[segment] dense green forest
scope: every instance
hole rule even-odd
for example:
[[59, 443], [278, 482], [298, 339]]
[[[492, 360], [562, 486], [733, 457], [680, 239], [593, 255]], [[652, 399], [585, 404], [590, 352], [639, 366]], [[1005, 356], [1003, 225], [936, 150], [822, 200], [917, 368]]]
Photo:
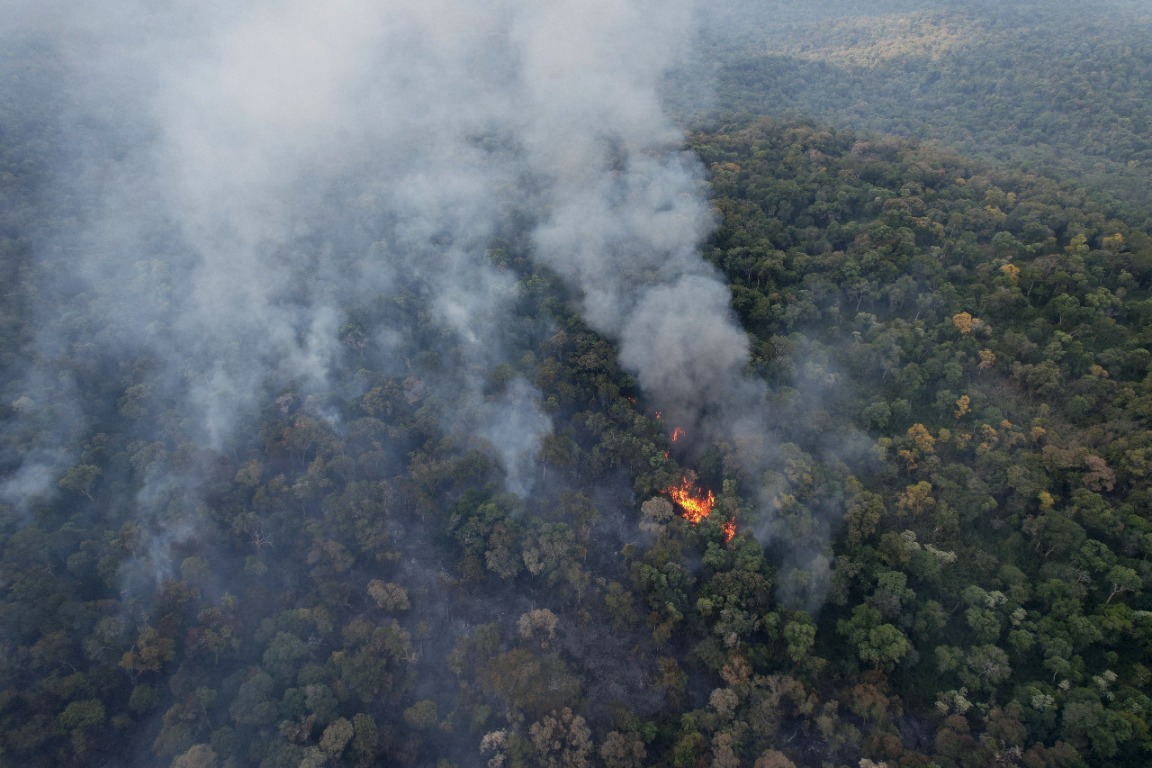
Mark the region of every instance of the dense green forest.
[[[702, 32], [695, 63], [673, 82], [672, 98], [686, 116], [730, 112], [791, 118], [811, 118], [836, 127], [863, 129], [940, 142], [975, 158], [1011, 163], [1101, 189], [1137, 203], [1146, 213], [1152, 180], [1152, 147], [1149, 143], [1152, 93], [1147, 74], [1152, 63], [1152, 12], [1145, 3], [1120, 0], [1089, 4], [1044, 0], [1001, 3], [899, 0], [853, 3], [826, 0], [818, 3], [744, 2], [722, 4], [707, 12], [712, 21]], [[691, 85], [708, 79], [711, 90]]]
[[[148, 600], [122, 591], [121, 570], [143, 544], [140, 527], [102, 505], [158, 451], [181, 451], [180, 445], [141, 444], [110, 415], [84, 442], [82, 460], [59, 479], [66, 493], [24, 522], [7, 517], [3, 545], [3, 755], [12, 765], [97, 763], [134, 733], [157, 758], [181, 765], [226, 764], [425, 764], [437, 758], [474, 763], [480, 750], [506, 764], [713, 765], [840, 765], [866, 758], [895, 765], [1132, 765], [1148, 758], [1148, 564], [1152, 527], [1146, 516], [1150, 451], [1147, 335], [1152, 239], [1092, 199], [1052, 181], [979, 165], [933, 148], [803, 124], [761, 121], [693, 135], [691, 145], [709, 165], [721, 224], [706, 255], [730, 277], [736, 311], [756, 343], [755, 365], [772, 386], [781, 458], [775, 488], [774, 545], [764, 549], [753, 534], [766, 525], [742, 499], [747, 490], [722, 445], [709, 446], [690, 465], [739, 529], [727, 543], [717, 514], [692, 527], [660, 495], [683, 471], [666, 426], [640, 403], [608, 344], [573, 317], [562, 289], [509, 250], [492, 252], [517, 278], [525, 318], [551, 317], [559, 330], [524, 350], [519, 369], [540, 386], [560, 426], [538, 460], [545, 491], [526, 502], [498, 492], [490, 458], [445, 436], [429, 415], [447, 405], [422, 394], [422, 380], [449, 361], [432, 359], [400, 378], [349, 367], [369, 388], [339, 406], [346, 427], [338, 432], [289, 392], [272, 392], [247, 452], [214, 456], [205, 509], [212, 539], [182, 546], [177, 572]], [[826, 606], [797, 605], [773, 587], [784, 547], [823, 525], [833, 530]], [[131, 371], [108, 370], [104, 385], [122, 413], [133, 405]], [[492, 370], [492, 393], [515, 372]], [[397, 295], [375, 309], [412, 306]]]
[[[36, 47], [0, 60], [0, 73], [44, 98], [0, 100], [0, 394], [0, 766], [320, 767], [324, 766], [794, 768], [1123, 768], [1152, 762], [1152, 370], [1152, 240], [1146, 194], [1148, 37], [1135, 3], [1127, 25], [1085, 26], [1075, 70], [1114, 78], [1095, 86], [1030, 64], [1068, 42], [937, 6], [900, 21], [878, 14], [874, 25], [784, 16], [760, 58], [735, 44], [721, 59], [717, 111], [697, 116], [686, 147], [703, 165], [716, 222], [702, 254], [724, 279], [751, 350], [750, 378], [765, 383], [766, 434], [684, 434], [619, 360], [619, 345], [581, 318], [581, 293], [533, 257], [526, 221], [513, 219], [486, 241], [487, 264], [512, 290], [501, 355], [478, 359], [464, 336], [447, 332], [422, 274], [409, 274], [342, 308], [327, 387], [268, 377], [234, 437], [216, 444], [197, 438], [190, 414], [163, 393], [163, 363], [132, 336], [132, 302], [176, 302], [184, 290], [174, 226], [147, 233], [151, 253], [86, 285], [68, 271], [100, 209], [53, 191], [56, 178], [91, 170], [89, 153], [119, 156], [138, 138], [129, 128], [95, 151], [86, 143], [104, 130], [61, 121], [50, 84], [60, 62]], [[531, 493], [514, 493], [489, 433], [470, 429], [469, 412], [510, 401], [522, 386], [535, 386], [552, 427], [529, 463]], [[360, 248], [376, 257], [393, 246], [344, 198], [334, 198], [332, 232], [289, 243], [321, 258]], [[892, 100], [928, 76], [949, 99], [973, 82], [971, 101]], [[46, 490], [15, 501], [33, 459], [47, 469]], [[1051, 78], [1055, 86], [982, 85], [1016, 72]], [[460, 371], [481, 382], [475, 403], [459, 394]], [[772, 459], [752, 472], [743, 458], [757, 443]], [[786, 44], [788, 24], [803, 25], [813, 43]], [[692, 523], [678, 487], [710, 513]]]

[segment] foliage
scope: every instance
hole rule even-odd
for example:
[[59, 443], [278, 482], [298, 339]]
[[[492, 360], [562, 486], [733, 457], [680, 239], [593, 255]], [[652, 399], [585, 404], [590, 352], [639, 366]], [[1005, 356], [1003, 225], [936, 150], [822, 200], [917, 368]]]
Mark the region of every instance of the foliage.
[[[523, 304], [508, 358], [479, 373], [494, 394], [520, 376], [539, 387], [554, 428], [534, 464], [534, 492], [523, 498], [502, 491], [501, 472], [485, 446], [451, 427], [451, 400], [436, 384], [457, 358], [418, 296], [399, 286], [373, 306], [348, 308], [349, 354], [336, 363], [327, 397], [268, 383], [251, 430], [221, 451], [195, 447], [162, 401], [140, 388], [147, 360], [100, 358], [78, 345], [63, 362], [90, 418], [46, 497], [27, 510], [0, 508], [0, 762], [32, 766], [124, 765], [139, 755], [172, 765], [648, 765], [1130, 766], [1149, 763], [1152, 506], [1152, 234], [1115, 204], [1036, 174], [988, 165], [934, 146], [796, 121], [738, 120], [691, 135], [690, 146], [708, 167], [718, 223], [704, 254], [727, 279], [771, 408], [773, 466], [751, 477], [741, 463], [743, 444], [699, 436], [685, 448], [618, 365], [614, 346], [578, 320], [574, 298], [533, 262], [516, 232], [493, 248]], [[33, 279], [2, 304], [6, 366], [35, 333], [19, 316], [28, 299], [60, 301], [61, 324], [83, 323], [90, 295], [41, 296]], [[716, 492], [716, 513], [695, 526], [679, 516], [664, 490], [686, 478]], [[407, 324], [402, 367], [354, 331], [399, 318]], [[943, 68], [971, 28], [922, 27]], [[889, 72], [907, 51], [870, 43], [876, 72]], [[7, 227], [66, 225], [68, 211], [43, 210]], [[149, 481], [162, 468], [200, 483], [157, 490]], [[132, 514], [145, 489], [162, 499], [153, 518]], [[861, 67], [862, 46], [840, 46], [843, 67]], [[13, 396], [0, 417], [13, 422], [27, 405]], [[18, 262], [23, 245], [0, 243]]]

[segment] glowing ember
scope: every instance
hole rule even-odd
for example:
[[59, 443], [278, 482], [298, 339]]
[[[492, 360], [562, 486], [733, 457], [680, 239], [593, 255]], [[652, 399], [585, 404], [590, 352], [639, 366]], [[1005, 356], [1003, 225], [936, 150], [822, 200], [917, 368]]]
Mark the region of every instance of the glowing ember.
[[735, 519], [729, 519], [722, 527], [725, 543], [730, 542], [735, 535], [736, 531], [736, 523]]
[[680, 438], [685, 436], [686, 434], [685, 430], [680, 427], [676, 427], [673, 431], [671, 438], [671, 440], [674, 444]]
[[658, 420], [662, 419], [662, 412], [660, 411], [656, 411], [655, 414], [655, 419]]
[[715, 500], [714, 494], [710, 491], [705, 494], [695, 487], [686, 476], [679, 486], [674, 486], [665, 490], [681, 509], [681, 516], [693, 524], [697, 524], [711, 513]]

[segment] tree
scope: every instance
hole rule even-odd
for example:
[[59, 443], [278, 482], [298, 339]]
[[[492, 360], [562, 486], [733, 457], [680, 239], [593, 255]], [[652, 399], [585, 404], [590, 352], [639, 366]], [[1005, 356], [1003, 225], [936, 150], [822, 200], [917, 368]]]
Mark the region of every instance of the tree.
[[1081, 688], [1070, 692], [1069, 701], [1065, 704], [1061, 718], [1062, 734], [1084, 751], [1089, 752], [1101, 758], [1109, 758], [1116, 754], [1122, 744], [1133, 736], [1130, 722], [1118, 713], [1106, 708], [1094, 692]]
[[1135, 592], [1141, 589], [1143, 585], [1141, 577], [1133, 569], [1122, 566], [1115, 566], [1108, 571], [1107, 580], [1110, 590], [1106, 603], [1110, 603], [1117, 595], [1128, 592]]
[[559, 711], [554, 711], [529, 727], [531, 741], [536, 757], [536, 764], [545, 768], [587, 768], [592, 750], [591, 732], [584, 719], [566, 707]]
[[512, 579], [522, 570], [522, 564], [519, 540], [514, 529], [510, 526], [501, 521], [494, 524], [485, 553], [485, 566], [503, 579]]
[[367, 703], [386, 690], [393, 688], [398, 682], [398, 677], [414, 654], [410, 635], [392, 619], [383, 625], [368, 629], [369, 635], [351, 643], [353, 650], [345, 649], [334, 652], [329, 659], [339, 672], [341, 683]]
[[375, 764], [379, 750], [379, 732], [374, 720], [369, 714], [359, 713], [353, 719], [354, 734], [348, 749], [349, 756], [355, 766], [362, 768]]
[[241, 725], [270, 725], [278, 716], [278, 705], [271, 699], [276, 684], [269, 674], [257, 668], [250, 671], [248, 677], [241, 685], [229, 709], [230, 714], [235, 722]]
[[81, 464], [69, 468], [63, 477], [58, 482], [59, 487], [65, 490], [81, 493], [90, 501], [94, 500], [91, 492], [102, 473], [101, 467], [90, 464]]
[[643, 739], [636, 734], [623, 733], [618, 731], [611, 731], [607, 735], [599, 751], [600, 756], [606, 768], [642, 768], [646, 755], [646, 749]]
[[617, 630], [624, 630], [636, 623], [639, 617], [635, 607], [635, 602], [632, 594], [628, 589], [618, 582], [613, 581], [608, 583], [607, 588], [604, 592], [604, 602], [612, 622], [612, 626]]
[[910, 513], [919, 517], [936, 504], [936, 500], [932, 497], [933, 487], [928, 481], [921, 481], [907, 487], [899, 496], [896, 505], [897, 510], [904, 513]]
[[849, 544], [854, 548], [858, 547], [875, 532], [886, 511], [884, 506], [883, 499], [879, 494], [861, 489], [848, 505], [845, 517], [847, 527]]
[[760, 755], [755, 762], [753, 768], [796, 768], [795, 763], [780, 751], [773, 749], [769, 749]]
[[292, 680], [302, 661], [310, 656], [312, 652], [308, 645], [294, 635], [287, 632], [278, 632], [269, 644], [262, 658], [262, 666], [278, 678], [285, 681]]
[[518, 622], [518, 636], [525, 640], [536, 639], [542, 649], [546, 649], [551, 641], [555, 639], [558, 622], [556, 615], [548, 609], [534, 609], [522, 615]]
[[367, 588], [369, 595], [380, 609], [389, 612], [398, 612], [407, 611], [410, 606], [407, 591], [399, 584], [377, 580], [371, 580]]
[[654, 497], [644, 502], [641, 507], [641, 513], [642, 517], [640, 525], [641, 530], [652, 533], [659, 533], [675, 516], [675, 509], [672, 503], [662, 497]]
[[355, 735], [355, 729], [353, 724], [342, 716], [330, 724], [324, 731], [319, 742], [320, 749], [334, 761], [339, 759]]
[[151, 627], [145, 627], [140, 633], [136, 643], [133, 648], [124, 654], [120, 661], [120, 666], [134, 674], [159, 671], [163, 665], [174, 658], [176, 649], [175, 641], [169, 638], [162, 637], [156, 629]]
[[855, 646], [859, 659], [881, 669], [891, 669], [904, 659], [912, 648], [911, 643], [901, 631], [891, 624], [883, 623], [880, 613], [869, 605], [859, 605], [853, 612], [851, 619], [838, 621], [838, 631]]
[[796, 613], [794, 619], [786, 623], [783, 630], [783, 635], [787, 644], [787, 653], [794, 663], [801, 664], [806, 660], [815, 643], [816, 633], [816, 626], [806, 614]]
[[529, 716], [539, 717], [543, 714], [574, 700], [579, 690], [579, 683], [559, 657], [554, 654], [543, 655], [524, 648], [515, 648], [490, 660], [483, 669], [480, 682], [484, 691], [501, 703], [507, 713], [523, 713]]
[[104, 725], [106, 718], [106, 710], [103, 703], [95, 699], [70, 702], [56, 718], [54, 731], [71, 736], [73, 753], [79, 761], [86, 757], [90, 747], [89, 743], [99, 729]]
[[961, 679], [971, 691], [990, 690], [1010, 677], [1011, 671], [1007, 655], [1003, 650], [993, 644], [985, 644], [968, 649], [965, 658], [965, 665], [961, 673]]
[[430, 700], [422, 700], [405, 709], [403, 715], [405, 722], [411, 727], [422, 730], [430, 729], [438, 723], [438, 716], [436, 704]]
[[217, 768], [219, 764], [217, 753], [207, 744], [196, 744], [172, 761], [171, 768]]
[[712, 755], [711, 768], [739, 768], [741, 762], [736, 752], [737, 744], [733, 733], [727, 730], [723, 730], [714, 734], [712, 741]]
[[533, 575], [545, 575], [549, 585], [553, 585], [562, 579], [574, 583], [574, 577], [580, 570], [579, 561], [583, 558], [584, 550], [577, 542], [573, 531], [569, 525], [562, 523], [538, 523], [532, 526], [523, 548], [523, 562], [528, 571]]
[[875, 591], [868, 602], [878, 610], [883, 618], [891, 620], [896, 619], [902, 615], [905, 604], [913, 604], [917, 594], [907, 587], [907, 576], [899, 571], [885, 570], [878, 574]]

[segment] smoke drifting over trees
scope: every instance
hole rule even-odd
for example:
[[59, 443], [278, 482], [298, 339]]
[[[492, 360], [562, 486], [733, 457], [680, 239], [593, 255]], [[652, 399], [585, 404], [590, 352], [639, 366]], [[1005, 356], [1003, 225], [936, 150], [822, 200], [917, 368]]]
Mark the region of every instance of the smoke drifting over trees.
[[[395, 512], [386, 492], [346, 488], [347, 501], [314, 503], [322, 443], [384, 429], [376, 418], [346, 424], [346, 401], [360, 397], [360, 411], [383, 418], [394, 406], [366, 371], [404, 379], [403, 402], [455, 444], [476, 449], [498, 465], [505, 491], [529, 499], [540, 479], [541, 452], [554, 420], [521, 360], [526, 351], [564, 333], [548, 316], [524, 316], [522, 276], [506, 262], [526, 255], [567, 286], [587, 325], [619, 343], [619, 362], [649, 401], [701, 443], [723, 438], [736, 416], [762, 430], [763, 388], [746, 373], [750, 347], [729, 306], [726, 283], [697, 249], [714, 224], [701, 167], [661, 108], [657, 86], [691, 38], [691, 2], [339, 1], [331, 3], [123, 4], [86, 14], [55, 4], [8, 3], [7, 44], [35, 60], [38, 51], [59, 70], [27, 86], [19, 113], [40, 99], [56, 104], [41, 196], [67, 212], [58, 228], [22, 235], [29, 245], [36, 291], [76, 310], [61, 317], [53, 305], [30, 306], [35, 329], [7, 370], [3, 497], [25, 519], [61, 493], [94, 498], [110, 424], [124, 437], [133, 476], [106, 479], [98, 507], [110, 504], [135, 541], [110, 579], [137, 605], [115, 619], [142, 632], [122, 666], [136, 674], [157, 672], [175, 646], [141, 660], [157, 641], [150, 609], [188, 569], [190, 551], [210, 558], [222, 535], [219, 493], [222, 468], [243, 461], [233, 482], [255, 488], [267, 472], [255, 449], [272, 445], [307, 466], [309, 478], [291, 486], [294, 502], [323, 514], [308, 561], [315, 578], [336, 578], [348, 568], [329, 509], [344, 504], [381, 519], [360, 523], [403, 542], [397, 574], [431, 610], [443, 572], [420, 547], [422, 525]], [[561, 501], [550, 522], [521, 545], [503, 522], [480, 530], [480, 570], [511, 579], [523, 570], [585, 593], [589, 576], [576, 564], [591, 507]], [[651, 694], [619, 689], [629, 674], [595, 657], [619, 658], [611, 643], [568, 628], [568, 654], [585, 660], [593, 685], [653, 707]], [[530, 611], [529, 599], [496, 590], [475, 597], [463, 622], [438, 614], [428, 664], [443, 659], [486, 609]], [[294, 532], [274, 529], [259, 504], [228, 522], [264, 560]], [[415, 445], [372, 438], [372, 475], [401, 471]], [[522, 514], [523, 504], [507, 498], [489, 503], [495, 515]], [[595, 494], [618, 518], [623, 508], [613, 491]], [[625, 520], [611, 519], [602, 528], [626, 542]], [[263, 426], [277, 410], [287, 422], [279, 436]], [[413, 459], [412, 473], [445, 471]], [[238, 721], [260, 726], [260, 715], [240, 715]], [[424, 685], [443, 693], [433, 670]], [[455, 532], [469, 549], [474, 533]], [[248, 575], [264, 571], [248, 556]]]
[[[147, 354], [154, 364], [146, 400], [179, 410], [198, 443], [220, 450], [250, 418], [262, 387], [290, 381], [312, 395], [327, 392], [346, 311], [402, 285], [416, 285], [434, 308], [435, 321], [465, 350], [458, 380], [438, 383], [444, 392], [461, 391], [463, 427], [488, 437], [518, 493], [528, 490], [521, 465], [549, 429], [533, 388], [523, 381], [493, 404], [480, 397], [481, 376], [505, 359], [512, 288], [508, 276], [493, 268], [488, 250], [496, 236], [527, 226], [534, 257], [564, 277], [577, 292], [589, 324], [621, 342], [622, 361], [656, 403], [692, 423], [727, 402], [747, 360], [747, 342], [732, 318], [724, 285], [696, 249], [710, 225], [699, 165], [676, 148], [680, 137], [663, 115], [656, 95], [658, 83], [691, 32], [691, 4], [599, 3], [373, 3], [349, 1], [326, 4], [282, 3], [224, 10], [200, 5], [149, 11], [139, 6], [67, 20], [62, 7], [27, 6], [16, 10], [31, 37], [64, 47], [73, 68], [63, 86], [77, 118], [94, 123], [84, 155], [58, 177], [62, 193], [85, 201], [74, 231], [36, 244], [70, 252], [60, 263], [94, 295], [87, 342], [112, 346], [111, 354]], [[396, 346], [406, 327], [365, 328], [377, 353], [400, 360], [414, 348]], [[29, 462], [9, 493], [27, 496], [27, 477], [51, 478]], [[55, 323], [46, 315], [40, 344], [61, 343]]]
[[[1131, 186], [1145, 177], [1146, 9], [1128, 0], [1105, 4], [1127, 23], [1113, 35], [1065, 3], [849, 2], [589, 0], [254, 0], [244, 3], [126, 0], [86, 11], [58, 1], [0, 0], [0, 578], [0, 765], [59, 766], [633, 766], [1032, 765], [1109, 768], [1147, 763], [1152, 689], [1145, 664], [1152, 590], [1150, 503], [1152, 236], [1131, 209], [1084, 190], [863, 128], [927, 136], [1072, 175], [1087, 168], [1137, 205]], [[1032, 80], [1062, 86], [1063, 139]], [[1054, 51], [1074, 41], [1079, 58], [1067, 78]], [[827, 126], [763, 115], [814, 115]]]

